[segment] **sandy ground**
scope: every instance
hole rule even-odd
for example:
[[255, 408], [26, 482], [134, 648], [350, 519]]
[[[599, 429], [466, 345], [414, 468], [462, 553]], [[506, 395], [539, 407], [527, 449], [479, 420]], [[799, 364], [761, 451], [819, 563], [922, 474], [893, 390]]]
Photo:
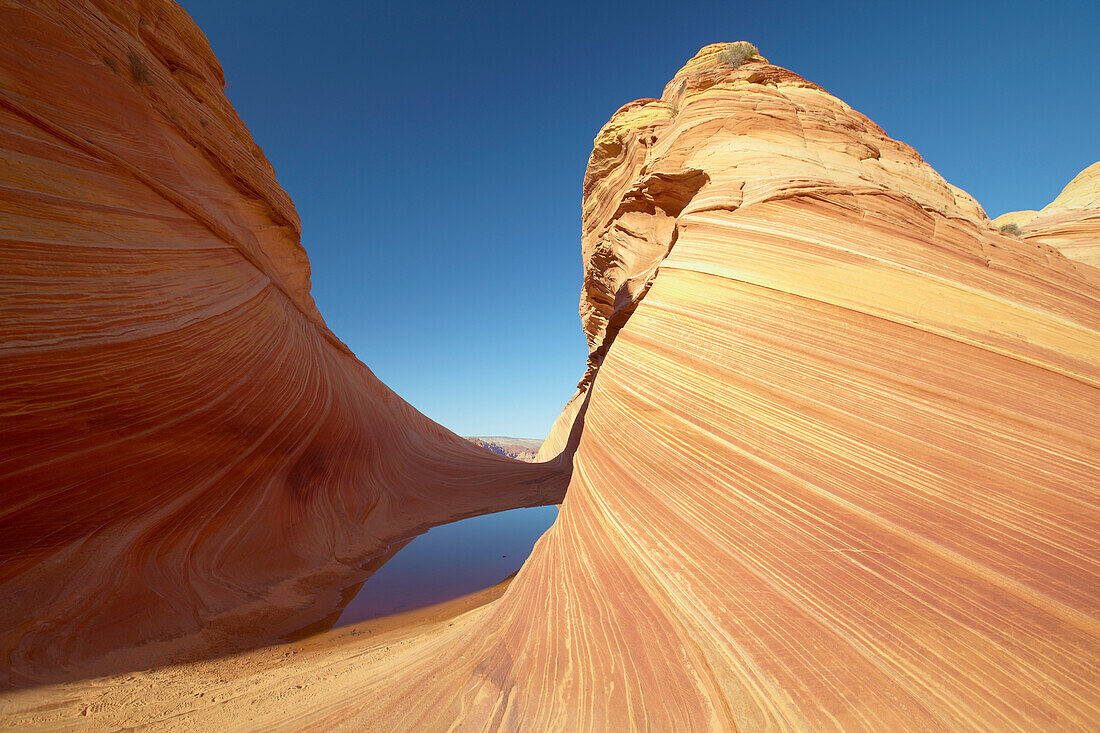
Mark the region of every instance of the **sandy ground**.
[[455, 631], [476, 621], [507, 588], [511, 577], [493, 587], [436, 605], [340, 628], [304, 639], [215, 659], [53, 685], [0, 693], [0, 729], [59, 731], [142, 729], [161, 731], [297, 730], [331, 712], [331, 705], [346, 698], [370, 672], [440, 634]]

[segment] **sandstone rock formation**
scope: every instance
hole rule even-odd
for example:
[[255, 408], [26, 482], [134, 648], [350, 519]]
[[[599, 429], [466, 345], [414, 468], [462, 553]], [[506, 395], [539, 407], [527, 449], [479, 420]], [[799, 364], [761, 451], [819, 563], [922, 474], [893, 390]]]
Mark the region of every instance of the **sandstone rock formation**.
[[993, 222], [995, 226], [1015, 225], [1029, 241], [1039, 242], [1056, 248], [1069, 258], [1100, 268], [1100, 162], [1096, 162], [1080, 172], [1053, 201], [1040, 211], [1028, 211], [1010, 212], [997, 217]]
[[[582, 321], [592, 352], [578, 391], [541, 450], [574, 462], [560, 517], [500, 600], [426, 632], [320, 650], [304, 661], [265, 661], [271, 675], [252, 694], [200, 707], [168, 702], [147, 720], [198, 729], [239, 725], [364, 730], [1086, 730], [1100, 718], [1100, 560], [1094, 552], [1100, 505], [1100, 273], [1043, 243], [998, 232], [972, 198], [943, 180], [916, 153], [823, 89], [745, 49], [716, 43], [692, 58], [657, 98], [626, 104], [597, 136], [584, 184]], [[419, 517], [548, 497], [559, 469], [498, 459], [431, 424], [386, 390], [324, 329], [307, 297], [291, 208], [220, 93], [216, 64], [181, 11], [155, 2], [104, 11], [77, 2], [0, 8], [12, 48], [0, 48], [4, 140], [5, 272], [20, 318], [5, 318], [4, 404], [19, 450], [6, 457], [5, 512], [2, 589], [22, 610], [4, 618], [5, 655], [25, 669], [50, 668], [124, 624], [154, 626], [136, 589], [154, 586], [166, 609], [228, 607], [266, 587], [300, 594], [292, 579], [336, 567], [370, 547], [349, 518], [366, 521], [378, 537]], [[67, 687], [27, 701], [20, 721], [47, 713], [63, 728], [82, 724]], [[152, 83], [95, 64], [109, 41], [113, 59], [137, 49]], [[256, 578], [274, 552], [285, 576]], [[308, 695], [287, 697], [289, 679], [309, 679]], [[63, 73], [42, 83], [43, 58]], [[191, 626], [218, 628], [200, 613]], [[29, 622], [32, 607], [53, 615]]]
[[16, 685], [165, 661], [179, 655], [208, 654], [278, 637], [337, 610], [341, 589], [364, 579], [363, 563], [394, 541], [440, 522], [486, 511], [560, 501], [568, 471], [516, 463], [487, 453], [423, 417], [379, 382], [328, 329], [314, 306], [296, 210], [222, 91], [223, 73], [201, 32], [178, 6], [165, 0], [0, 3], [0, 432], [4, 439], [0, 471], [0, 685]]
[[584, 415], [572, 478], [560, 516], [501, 600], [478, 619], [344, 685], [347, 703], [328, 702], [319, 721], [404, 730], [526, 727], [551, 730], [1086, 730], [1100, 718], [1100, 558], [1094, 553], [1100, 493], [1100, 274], [1045, 245], [1000, 233], [972, 198], [946, 182], [913, 151], [820, 87], [757, 56], [736, 69], [724, 61], [725, 46], [707, 46], [676, 75], [659, 98], [624, 105], [597, 137], [584, 184], [582, 320], [593, 351], [581, 389], [548, 441], [564, 444], [575, 414]]

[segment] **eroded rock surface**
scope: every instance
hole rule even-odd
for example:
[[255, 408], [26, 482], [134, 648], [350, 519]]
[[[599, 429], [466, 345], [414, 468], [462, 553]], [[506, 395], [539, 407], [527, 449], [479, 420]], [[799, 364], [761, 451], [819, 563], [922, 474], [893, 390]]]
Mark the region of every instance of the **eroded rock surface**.
[[432, 642], [414, 672], [360, 686], [360, 699], [324, 718], [407, 729], [528, 727], [557, 730], [944, 730], [1089, 729], [1100, 713], [1099, 561], [1094, 551], [1100, 493], [1100, 290], [1096, 272], [1048, 245], [1000, 233], [970, 196], [943, 180], [916, 152], [816, 85], [757, 56], [735, 69], [723, 60], [724, 45], [706, 46], [656, 98], [626, 104], [598, 135], [585, 180], [583, 323], [594, 353], [578, 393], [543, 449], [551, 455], [583, 414], [571, 484], [559, 517], [499, 603], [453, 638]]
[[[1049, 245], [1000, 233], [973, 199], [941, 178], [910, 148], [819, 87], [755, 54], [737, 66], [726, 43], [700, 50], [656, 98], [623, 106], [598, 136], [584, 184], [582, 320], [592, 353], [579, 389], [541, 451], [576, 446], [569, 489], [556, 522], [499, 601], [427, 631], [294, 661], [268, 660], [254, 699], [187, 708], [165, 704], [150, 720], [210, 729], [230, 719], [254, 727], [374, 730], [1088, 730], [1099, 717], [1099, 531], [1100, 275]], [[32, 479], [4, 486], [23, 521], [40, 523], [5, 551], [6, 597], [59, 611], [48, 622], [23, 628], [29, 646], [8, 658], [47, 665], [83, 638], [64, 602], [93, 604], [87, 589], [103, 587], [110, 620], [134, 608], [131, 589], [154, 583], [170, 598], [216, 595], [250, 581], [223, 568], [232, 559], [282, 552], [304, 573], [360, 550], [345, 517], [396, 517], [485, 503], [484, 491], [516, 501], [502, 474], [528, 481], [531, 502], [543, 497], [552, 467], [506, 463], [432, 425], [376, 382], [319, 324], [291, 268], [265, 270], [144, 182], [63, 139], [5, 105], [6, 155], [50, 170], [3, 191], [34, 191], [35, 209], [13, 209], [8, 268], [22, 278], [15, 293], [51, 293], [19, 307], [42, 324], [24, 327], [29, 357], [5, 356], [5, 399], [28, 384], [19, 437]], [[149, 110], [149, 85], [103, 83], [78, 23], [16, 8], [2, 11], [19, 44], [2, 56], [4, 98], [37, 109], [35, 120], [68, 119], [51, 106], [88, 88]], [[295, 259], [293, 225], [274, 219], [275, 204], [247, 196], [198, 163], [206, 156], [179, 142], [169, 117], [141, 112], [151, 119], [134, 141], [115, 128], [95, 139], [122, 152], [148, 138], [171, 147], [161, 173], [226, 221], [265, 239], [252, 250], [281, 263]], [[26, 54], [53, 54], [89, 79], [80, 87], [35, 92], [33, 65], [17, 85]], [[55, 688], [55, 704], [28, 697], [25, 720], [66, 708], [67, 688]], [[69, 312], [56, 305], [75, 277], [92, 296]], [[115, 303], [85, 325], [87, 309], [112, 298], [136, 298], [141, 317]], [[291, 675], [311, 680], [302, 697], [285, 696]], [[62, 191], [36, 192], [38, 180], [66, 182]], [[106, 393], [126, 409], [96, 411]], [[174, 327], [182, 301], [198, 313]], [[198, 288], [193, 270], [215, 279]]]
[[223, 93], [223, 73], [201, 32], [177, 5], [162, 0], [100, 1], [0, 3], [0, 430], [4, 443], [0, 458], [0, 684], [19, 685], [226, 651], [295, 631], [337, 609], [341, 589], [365, 577], [361, 565], [392, 541], [440, 522], [493, 510], [560, 501], [568, 473], [553, 466], [529, 466], [493, 456], [426, 419], [380, 383], [325, 326], [309, 294], [309, 270], [294, 206]]

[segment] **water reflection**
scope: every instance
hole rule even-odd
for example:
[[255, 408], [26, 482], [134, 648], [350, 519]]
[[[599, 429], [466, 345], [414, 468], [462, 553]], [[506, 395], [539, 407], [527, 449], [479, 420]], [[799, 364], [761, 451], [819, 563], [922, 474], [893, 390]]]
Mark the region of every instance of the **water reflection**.
[[517, 509], [475, 517], [435, 527], [411, 541], [365, 581], [354, 598], [346, 605], [335, 626], [341, 626], [402, 611], [412, 610], [462, 596], [494, 585], [518, 570], [529, 555], [535, 542], [552, 524], [558, 515], [556, 506]]

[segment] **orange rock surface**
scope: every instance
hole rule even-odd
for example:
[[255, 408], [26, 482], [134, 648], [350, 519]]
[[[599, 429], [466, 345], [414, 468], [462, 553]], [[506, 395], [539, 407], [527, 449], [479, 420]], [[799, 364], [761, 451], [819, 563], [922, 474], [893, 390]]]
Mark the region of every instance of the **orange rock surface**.
[[1040, 211], [1009, 212], [996, 218], [993, 223], [997, 226], [1016, 225], [1027, 239], [1055, 247], [1068, 257], [1100, 268], [1100, 161], [1080, 172], [1053, 201]]
[[[689, 61], [658, 98], [626, 104], [598, 134], [584, 184], [582, 321], [592, 352], [578, 391], [541, 450], [574, 463], [559, 519], [500, 599], [427, 629], [303, 654], [300, 662], [253, 655], [225, 666], [263, 680], [215, 706], [180, 702], [201, 675], [218, 676], [217, 660], [171, 671], [179, 699], [153, 686], [133, 697], [121, 680], [87, 683], [139, 706], [165, 694], [157, 711], [118, 724], [369, 730], [1089, 730], [1100, 718], [1100, 561], [1095, 550], [1100, 524], [1100, 272], [1043, 243], [998, 232], [977, 203], [866, 118], [817, 86], [742, 47], [713, 44]], [[5, 318], [4, 407], [20, 449], [6, 454], [5, 513], [3, 591], [22, 611], [3, 617], [5, 653], [21, 669], [49, 669], [126, 627], [164, 623], [139, 612], [152, 585], [166, 609], [238, 608], [236, 626], [183, 615], [205, 634], [278, 621], [240, 606], [244, 595], [271, 609], [271, 587], [287, 593], [372, 546], [354, 527], [365, 523], [377, 537], [422, 517], [550, 496], [558, 468], [499, 460], [430, 423], [382, 387], [324, 328], [308, 299], [291, 207], [220, 93], [216, 64], [183, 14], [166, 4], [143, 5], [144, 25], [111, 8], [112, 24], [81, 22], [99, 6], [64, 3], [64, 10], [2, 8], [11, 48], [0, 49], [4, 141], [5, 273], [20, 318]], [[95, 65], [110, 37], [115, 56], [147, 36], [141, 49], [193, 48], [187, 68], [206, 74], [185, 97], [176, 55], [147, 59], [151, 84]], [[60, 686], [0, 707], [10, 719], [79, 728], [73, 688]], [[210, 108], [222, 110], [207, 136], [180, 132]], [[275, 555], [284, 575], [256, 579]], [[42, 83], [45, 59], [62, 72]]]
[[[406, 730], [527, 727], [550, 730], [1087, 730], [1100, 720], [1100, 560], [1096, 553], [1100, 500], [1100, 274], [1044, 245], [1000, 233], [972, 198], [943, 180], [916, 152], [819, 87], [758, 57], [734, 69], [720, 44], [702, 49], [656, 98], [624, 105], [597, 137], [585, 180], [582, 318], [593, 352], [581, 390], [587, 400], [570, 487], [559, 517], [503, 597], [480, 618], [348, 683], [345, 704], [328, 700], [318, 723]], [[575, 397], [548, 443], [562, 444], [579, 402]]]
[[200, 31], [177, 5], [161, 0], [103, 1], [0, 3], [0, 430], [4, 441], [0, 469], [0, 685], [18, 685], [232, 649], [292, 632], [336, 609], [342, 589], [364, 578], [363, 563], [392, 541], [443, 521], [497, 509], [560, 501], [569, 468], [523, 465], [494, 456], [424, 418], [377, 380], [325, 326], [309, 293], [309, 268], [294, 207], [223, 93], [223, 72]]

